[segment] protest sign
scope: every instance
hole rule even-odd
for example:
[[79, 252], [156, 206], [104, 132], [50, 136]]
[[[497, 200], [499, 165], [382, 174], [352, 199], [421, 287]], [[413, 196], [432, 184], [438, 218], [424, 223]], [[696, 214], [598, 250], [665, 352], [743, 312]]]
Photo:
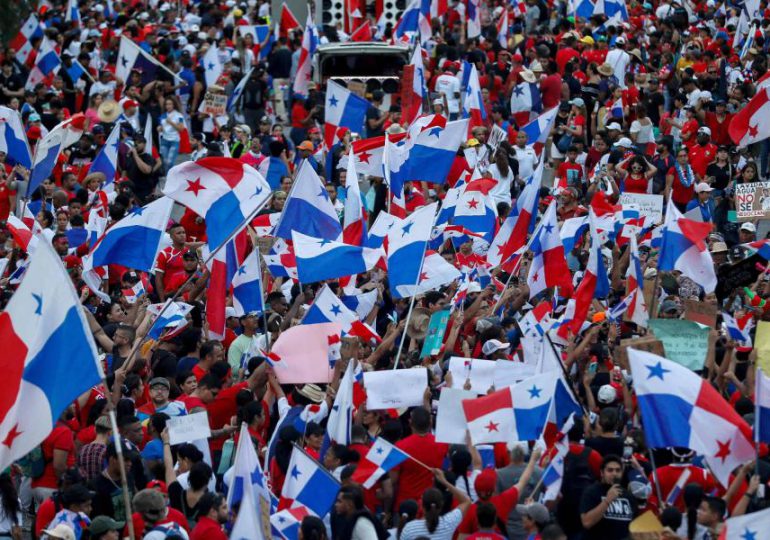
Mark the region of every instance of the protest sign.
[[434, 355], [439, 353], [442, 345], [445, 332], [450, 316], [449, 310], [442, 310], [436, 312], [431, 316], [427, 334], [424, 341], [421, 353], [421, 358]]
[[334, 374], [329, 362], [329, 338], [333, 336], [339, 336], [341, 332], [341, 326], [337, 323], [319, 323], [317, 324], [305, 324], [292, 327], [284, 331], [275, 342], [270, 353], [277, 357], [273, 362], [273, 369], [280, 384], [317, 383], [330, 383]]
[[494, 376], [493, 380], [495, 389], [499, 389], [516, 384], [519, 382], [536, 374], [537, 368], [536, 364], [529, 364], [515, 361], [497, 360], [495, 364]]
[[465, 384], [469, 379], [470, 385], [469, 390], [478, 395], [485, 394], [494, 383], [494, 375], [496, 362], [491, 360], [476, 359], [456, 357], [451, 357], [449, 364], [449, 370], [452, 375], [453, 382], [452, 386], [455, 388], [465, 388]]
[[755, 337], [755, 347], [757, 354], [757, 367], [761, 368], [764, 373], [770, 373], [770, 322], [762, 321], [758, 321]]
[[492, 129], [488, 138], [488, 143], [494, 152], [499, 146], [501, 142], [507, 140], [508, 136], [505, 130], [504, 130], [495, 124], [493, 124]]
[[183, 416], [178, 416], [170, 418], [167, 423], [169, 438], [169, 442], [172, 446], [178, 444], [209, 438], [211, 434], [207, 412], [203, 411], [201, 412]]
[[629, 369], [627, 350], [630, 347], [638, 350], [652, 353], [664, 357], [666, 356], [664, 346], [661, 340], [651, 334], [643, 337], [626, 339], [621, 340], [618, 352], [617, 359], [622, 368]]
[[757, 267], [757, 262], [763, 266], [768, 262], [757, 254], [755, 254], [731, 265], [727, 264], [721, 265], [717, 271], [717, 276], [718, 282], [715, 291], [717, 298], [720, 302], [725, 298], [729, 296], [735, 288], [750, 285], [754, 283], [761, 272]]
[[216, 86], [212, 86], [207, 89], [205, 94], [202, 108], [202, 112], [210, 115], [214, 117], [226, 114], [227, 97], [222, 88]]
[[713, 328], [715, 326], [718, 312], [718, 307], [715, 303], [706, 301], [698, 301], [690, 299], [684, 299], [684, 315], [685, 319], [705, 325]]
[[650, 319], [649, 324], [656, 337], [661, 340], [665, 349], [665, 357], [677, 363], [694, 371], [700, 370], [703, 368], [708, 350], [708, 342], [709, 328], [691, 321], [676, 319]]
[[734, 190], [735, 204], [737, 219], [740, 221], [748, 221], [756, 219], [770, 217], [770, 182], [758, 182], [752, 183], [736, 184]]
[[630, 205], [638, 207], [641, 216], [651, 216], [656, 224], [662, 222], [663, 212], [663, 195], [629, 193], [621, 193], [619, 201], [623, 206]]
[[367, 394], [367, 410], [395, 409], [421, 405], [423, 401], [423, 395], [427, 385], [427, 370], [423, 368], [371, 372], [363, 373], [365, 387]]
[[462, 401], [466, 399], [473, 399], [477, 395], [473, 392], [464, 390], [460, 388], [443, 388], [440, 395], [438, 406], [435, 437], [437, 442], [453, 444], [465, 444], [467, 425], [462, 405]]

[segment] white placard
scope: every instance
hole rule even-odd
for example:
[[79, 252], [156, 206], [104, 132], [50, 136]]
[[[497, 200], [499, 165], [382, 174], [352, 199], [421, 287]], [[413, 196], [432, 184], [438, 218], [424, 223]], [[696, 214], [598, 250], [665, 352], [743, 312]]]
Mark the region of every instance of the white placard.
[[443, 388], [440, 395], [437, 414], [435, 438], [437, 442], [453, 444], [465, 444], [467, 425], [461, 402], [466, 399], [472, 399], [476, 397], [475, 393], [470, 391], [466, 391], [459, 388]]
[[536, 374], [536, 365], [522, 363], [522, 362], [500, 360], [496, 362], [494, 374], [494, 385], [496, 390], [511, 386], [519, 382]]
[[414, 369], [392, 369], [385, 371], [372, 371], [364, 373], [364, 386], [366, 390], [366, 408], [371, 411], [377, 411], [385, 409], [399, 409], [403, 407], [414, 407], [423, 403], [423, 395], [428, 385], [428, 371], [424, 367]]
[[491, 386], [494, 384], [495, 361], [491, 360], [476, 359], [457, 357], [450, 357], [449, 370], [452, 374], [452, 387], [464, 389], [466, 380], [470, 380], [471, 385], [469, 390], [478, 395], [486, 394]]
[[182, 416], [172, 417], [167, 422], [169, 437], [169, 443], [172, 445], [191, 442], [201, 439], [208, 439], [211, 435], [207, 412], [203, 411], [198, 413]]
[[367, 395], [367, 410], [395, 409], [422, 405], [423, 397], [428, 381], [426, 368], [418, 368], [416, 369], [405, 369], [370, 372], [364, 372], [364, 384]]
[[649, 216], [653, 217], [656, 224], [661, 223], [663, 218], [663, 195], [627, 193], [620, 193], [619, 203], [625, 206], [633, 206], [638, 207], [641, 216]]

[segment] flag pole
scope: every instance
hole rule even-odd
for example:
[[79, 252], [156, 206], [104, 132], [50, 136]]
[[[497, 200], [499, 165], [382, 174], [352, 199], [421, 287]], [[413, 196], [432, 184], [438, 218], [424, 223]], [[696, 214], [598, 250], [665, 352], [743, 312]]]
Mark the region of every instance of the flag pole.
[[[116, 418], [115, 407], [111, 399], [108, 399], [107, 407], [110, 422], [113, 433], [113, 438], [119, 465], [122, 488], [122, 496], [127, 518], [126, 523], [128, 527], [128, 532], [130, 540], [135, 540], [135, 533], [133, 521], [131, 518], [132, 514], [131, 501], [129, 496], [129, 492], [125, 462], [123, 454], [121, 438], [119, 432]], [[106, 392], [108, 387], [106, 383], [106, 380], [103, 376], [102, 383]]]
[[[411, 318], [417, 293], [417, 288], [419, 284], [424, 262], [427, 246], [426, 244], [426, 249], [423, 249], [418, 270], [417, 280], [414, 286], [414, 290], [410, 302], [406, 320], [405, 318], [404, 332], [401, 336], [397, 353], [393, 368], [394, 370], [398, 368], [400, 356], [402, 351], [405, 339], [405, 335]], [[438, 211], [433, 217], [431, 224], [431, 230], [433, 229], [438, 213]]]
[[262, 316], [266, 340], [267, 352], [270, 352], [271, 345], [270, 336], [268, 329], [268, 322], [266, 313], [265, 302], [266, 289], [264, 285], [265, 283], [265, 274], [261, 259], [262, 255], [259, 251], [257, 240], [258, 237], [256, 232], [252, 226], [248, 224], [247, 229], [254, 245], [254, 249], [257, 250], [257, 259], [259, 264], [260, 294], [261, 300]]

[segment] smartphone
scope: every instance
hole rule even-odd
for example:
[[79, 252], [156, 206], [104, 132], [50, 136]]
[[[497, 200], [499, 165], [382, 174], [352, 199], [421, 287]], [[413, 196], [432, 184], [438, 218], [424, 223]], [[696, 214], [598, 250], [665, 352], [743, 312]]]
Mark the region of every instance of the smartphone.
[[598, 367], [598, 362], [594, 360], [595, 361], [590, 362], [588, 368], [588, 373], [592, 375], [596, 374]]

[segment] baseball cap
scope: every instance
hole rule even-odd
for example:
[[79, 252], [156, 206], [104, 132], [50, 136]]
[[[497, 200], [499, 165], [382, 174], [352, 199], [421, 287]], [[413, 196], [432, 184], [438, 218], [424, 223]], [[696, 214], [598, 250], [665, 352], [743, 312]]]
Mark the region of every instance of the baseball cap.
[[225, 314], [226, 318], [237, 317], [237, 313], [234, 307], [228, 305], [225, 309]]
[[622, 128], [621, 127], [617, 122], [613, 122], [606, 126], [608, 131], [611, 130], [621, 131]]
[[467, 294], [480, 293], [481, 291], [481, 287], [479, 283], [477, 282], [471, 282], [468, 286], [467, 290]]
[[297, 147], [298, 150], [310, 151], [310, 152], [314, 151], [314, 147], [312, 142], [308, 140], [305, 140], [300, 143]]
[[572, 105], [579, 107], [584, 107], [585, 103], [583, 99], [579, 97], [572, 99], [569, 103]]
[[677, 303], [673, 300], [667, 299], [661, 303], [660, 311], [664, 313], [671, 313], [679, 311], [679, 307]]
[[167, 494], [167, 485], [164, 481], [153, 479], [148, 482], [146, 486], [147, 489], [154, 489], [159, 491], [162, 493]]
[[125, 522], [116, 521], [108, 516], [100, 515], [93, 519], [88, 529], [88, 530], [92, 538], [112, 530], [122, 532], [123, 527], [125, 526]]
[[504, 343], [496, 339], [489, 339], [482, 347], [482, 353], [486, 355], [492, 354], [500, 350], [507, 350], [511, 347], [509, 343]]
[[616, 146], [628, 149], [633, 147], [633, 143], [630, 139], [626, 137], [622, 137], [613, 145]]
[[153, 386], [160, 385], [164, 386], [168, 389], [170, 389], [170, 384], [167, 378], [163, 377], [155, 377], [149, 381], [149, 387], [152, 388]]
[[749, 222], [745, 222], [747, 223], [742, 224], [740, 228], [740, 230], [746, 231], [754, 233], [756, 232], [756, 227], [753, 223]]
[[585, 36], [580, 39], [581, 43], [589, 45], [593, 45], [595, 44], [595, 40], [590, 36]]
[[474, 147], [479, 145], [480, 144], [478, 140], [475, 138], [471, 138], [466, 142], [466, 146], [470, 147]]
[[617, 392], [615, 388], [609, 384], [605, 384], [600, 387], [597, 396], [598, 402], [605, 404], [610, 404], [616, 401], [617, 397]]
[[617, 36], [615, 43], [619, 45], [622, 45], [626, 43], [626, 41], [624, 37], [623, 36], [619, 36], [618, 38]]
[[703, 126], [697, 130], [698, 135], [699, 134], [705, 134], [709, 136], [711, 136], [711, 131], [709, 127]]
[[713, 188], [708, 184], [704, 182], [700, 182], [702, 183], [697, 184], [695, 188], [695, 192], [698, 193], [709, 192], [713, 191]]
[[67, 525], [62, 523], [51, 529], [44, 529], [42, 532], [46, 534], [50, 538], [58, 540], [76, 540], [76, 537], [74, 531], [71, 527]]
[[474, 481], [474, 486], [477, 492], [487, 492], [494, 491], [496, 485], [497, 475], [495, 469], [488, 468], [481, 471]]
[[529, 517], [537, 523], [541, 525], [546, 524], [550, 521], [550, 512], [545, 505], [538, 503], [532, 503], [528, 505], [516, 505], [516, 511], [521, 515], [525, 515]]

